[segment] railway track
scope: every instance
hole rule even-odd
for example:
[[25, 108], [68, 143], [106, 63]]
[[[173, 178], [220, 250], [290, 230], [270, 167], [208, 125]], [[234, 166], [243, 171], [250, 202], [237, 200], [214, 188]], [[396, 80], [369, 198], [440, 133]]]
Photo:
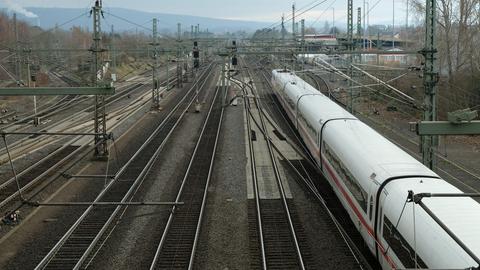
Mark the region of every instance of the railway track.
[[[93, 113], [93, 105], [92, 105], [77, 111], [77, 112], [66, 117], [57, 122], [52, 126], [42, 126], [42, 130], [45, 130], [47, 128], [55, 128], [53, 127], [64, 125], [64, 123], [69, 123], [70, 126], [75, 126], [79, 125], [78, 121], [85, 118], [87, 113]], [[136, 83], [132, 85], [127, 86], [125, 90], [118, 92], [114, 95], [106, 99], [106, 106], [111, 106], [115, 104], [124, 98], [129, 95], [134, 91], [139, 91], [146, 87], [149, 84]], [[36, 140], [30, 140], [31, 138], [27, 136], [11, 136], [11, 141], [13, 137], [14, 142], [9, 145], [10, 148], [13, 155], [17, 146], [24, 148], [28, 145], [29, 152], [33, 150], [35, 145], [39, 144], [42, 141]], [[72, 107], [76, 105], [74, 103], [67, 106], [59, 107], [52, 106], [52, 107], [45, 110], [45, 112], [49, 110], [48, 115], [55, 114], [68, 109], [72, 109]], [[22, 126], [21, 128], [14, 130], [17, 132], [28, 128], [28, 126]], [[18, 122], [12, 123], [7, 126], [4, 126], [5, 129], [12, 126], [21, 121], [20, 119]], [[0, 155], [5, 155], [5, 151], [3, 148], [0, 152]], [[171, 77], [170, 80], [171, 83], [176, 81], [176, 78]], [[161, 85], [166, 85], [167, 83], [165, 80]], [[85, 122], [90, 120], [89, 117]], [[44, 112], [39, 112], [40, 115]]]
[[192, 269], [196, 253], [196, 249], [204, 214], [208, 188], [212, 173], [224, 109], [223, 106], [224, 99], [220, 87], [216, 87], [215, 96], [197, 142], [178, 193], [175, 202], [183, 202], [184, 206], [174, 207], [170, 215], [155, 253], [150, 269]]
[[[287, 132], [281, 135], [291, 140], [290, 145], [297, 151], [307, 151], [303, 160], [291, 161], [282, 155], [280, 150], [276, 145], [272, 144], [273, 147], [279, 155], [283, 157], [282, 164], [291, 168], [323, 208], [320, 214], [326, 220], [330, 220], [326, 228], [339, 233], [339, 241], [345, 243], [341, 248], [343, 255], [351, 258], [348, 259], [355, 268], [368, 269], [377, 268], [378, 265], [368, 249], [364, 244], [363, 239], [355, 228], [348, 215], [331, 188], [327, 181], [319, 181], [319, 172], [316, 168], [314, 163], [295, 129], [292, 128], [292, 124], [281, 107], [273, 92], [272, 86], [270, 82], [269, 75], [264, 68], [259, 67], [256, 73], [260, 80], [265, 80], [264, 87], [258, 88], [264, 90], [259, 93], [259, 101], [263, 103], [270, 116], [274, 118], [272, 125], [279, 131]], [[323, 265], [319, 258], [316, 258], [317, 267], [312, 267], [315, 269]], [[300, 145], [296, 149], [295, 145]], [[321, 255], [317, 256], [321, 258]]]
[[[248, 132], [250, 160], [254, 194], [254, 199], [249, 200], [248, 209], [249, 225], [257, 224], [255, 229], [250, 228], [250, 236], [252, 239], [253, 251], [259, 251], [252, 254], [252, 267], [264, 269], [313, 269], [313, 257], [310, 251], [302, 225], [293, 213], [294, 205], [291, 197], [287, 195], [277, 162], [277, 158], [270, 141], [266, 139], [269, 135], [263, 113], [262, 105], [259, 100], [255, 85], [243, 90], [245, 98], [244, 104], [247, 115], [247, 126]], [[259, 174], [263, 175], [262, 180], [268, 179], [264, 175], [272, 174], [274, 180], [275, 188], [278, 192], [278, 197], [268, 198], [261, 189]], [[263, 160], [258, 160], [257, 155], [262, 149], [268, 153], [268, 162], [270, 166], [266, 167]], [[261, 133], [265, 134], [265, 145], [253, 143], [258, 140]], [[260, 128], [259, 135], [253, 138], [252, 131]], [[257, 127], [251, 126], [253, 121]], [[247, 76], [252, 79], [251, 74]]]
[[83, 150], [81, 147], [72, 145], [67, 145], [60, 147], [47, 156], [31, 166], [17, 175], [17, 178], [13, 177], [6, 181], [0, 184], [0, 208], [4, 207], [20, 196], [19, 190], [23, 193], [39, 182], [52, 176], [55, 172], [57, 168], [66, 162], [72, 157], [76, 156]]
[[72, 86], [76, 87], [80, 86], [80, 83], [76, 80], [72, 79], [72, 78], [60, 73], [54, 71], [54, 72], [49, 73], [52, 74], [60, 80], [64, 82], [70, 86]]
[[[121, 205], [114, 205], [94, 206], [91, 204], [70, 228], [50, 250], [35, 269], [79, 269], [83, 267], [84, 263], [88, 262], [100, 247], [98, 244], [106, 237], [106, 233], [122, 207]], [[195, 90], [196, 86], [193, 85], [186, 95], [181, 98], [177, 104], [143, 144], [134, 154], [130, 160], [126, 163], [95, 199], [94, 202], [118, 202], [123, 203], [127, 202], [139, 185], [143, 182], [144, 178], [155, 161], [157, 157], [175, 128], [179, 123], [197, 95]], [[204, 84], [208, 81], [209, 74], [210, 69], [207, 69], [202, 76], [203, 80], [196, 82]]]
[[75, 103], [81, 102], [87, 99], [89, 97], [83, 96], [72, 95], [68, 95], [64, 97], [63, 97], [57, 102], [51, 106], [45, 109], [40, 111], [35, 115], [30, 116], [22, 119], [23, 120], [17, 121], [16, 120], [15, 125], [23, 124], [27, 124], [32, 121], [34, 117], [45, 118], [50, 116], [54, 114], [65, 110], [70, 108], [74, 105], [76, 105]]
[[[11, 123], [2, 127], [4, 130], [8, 128], [12, 127], [16, 125], [25, 124], [29, 123], [35, 116], [43, 118], [49, 117], [57, 113], [70, 109], [74, 106], [78, 105], [79, 102], [85, 101], [91, 97], [85, 96], [69, 95], [61, 98], [60, 100], [44, 109], [38, 111], [36, 115], [30, 115], [18, 120]], [[131, 92], [135, 90], [144, 85], [145, 84], [136, 83], [135, 84], [127, 86], [125, 90], [117, 92], [113, 96], [106, 98], [107, 105], [108, 105], [122, 98]], [[93, 109], [93, 105], [91, 105], [86, 108], [75, 114], [76, 115], [83, 112], [91, 112]]]
[[312, 72], [307, 72], [306, 75], [308, 77], [313, 81], [316, 87], [320, 92], [329, 94], [328, 93], [330, 92], [330, 88], [328, 83], [324, 79], [317, 75]]
[[5, 113], [0, 116], [0, 123], [2, 123], [10, 118], [14, 117], [16, 115], [16, 111], [12, 111], [12, 112]]
[[[6, 125], [2, 126], [4, 130], [13, 126], [21, 124], [26, 124], [30, 121], [36, 116], [43, 117], [41, 118], [49, 117], [55, 114], [65, 110], [70, 109], [75, 106], [80, 102], [85, 101], [92, 98], [85, 96], [69, 95], [63, 97], [58, 101], [51, 105], [40, 106], [37, 115], [32, 114], [24, 117]], [[107, 105], [117, 101], [122, 98], [134, 91], [143, 86], [148, 85], [144, 83], [130, 83], [126, 85], [119, 87], [114, 95], [110, 96], [106, 98]], [[79, 83], [69, 78], [59, 74], [53, 73], [52, 74], [68, 84], [74, 86], [78, 86]], [[87, 108], [81, 110], [80, 113], [86, 111], [90, 112], [93, 111], [93, 104]], [[171, 84], [176, 82], [176, 77], [169, 77]], [[167, 85], [167, 81], [166, 80], [161, 83], [160, 87], [163, 87]], [[125, 87], [125, 90], [119, 91], [119, 90]]]
[[[56, 111], [65, 107], [74, 102], [80, 101], [85, 99], [87, 97], [83, 97], [75, 95], [62, 96], [58, 101], [51, 105], [46, 105], [40, 106], [38, 111], [36, 115], [29, 115], [18, 120], [6, 126], [3, 128], [7, 128], [15, 124], [25, 124], [33, 120], [34, 116], [41, 117], [47, 117]], [[52, 71], [53, 75], [70, 86], [79, 86], [79, 83], [70, 78]]]
[[[30, 166], [18, 174], [16, 180], [14, 176], [0, 184], [0, 208], [10, 208], [19, 209], [24, 203], [31, 204], [30, 199], [36, 195], [35, 191], [35, 187], [40, 186], [44, 186], [55, 180], [60, 174], [55, 172], [65, 164], [69, 163], [74, 163], [82, 159], [92, 151], [85, 145], [81, 147], [76, 143], [85, 136], [80, 135], [72, 139], [56, 149], [45, 157]], [[128, 107], [120, 113], [120, 117], [114, 116], [118, 120], [111, 128], [119, 125], [130, 114], [135, 112], [138, 108], [143, 106], [150, 101], [148, 98], [145, 102], [144, 98], [131, 104], [132, 108], [128, 109]], [[87, 128], [84, 132], [92, 131]], [[20, 193], [22, 193], [23, 198], [20, 197]], [[53, 180], [48, 181], [49, 178]]]

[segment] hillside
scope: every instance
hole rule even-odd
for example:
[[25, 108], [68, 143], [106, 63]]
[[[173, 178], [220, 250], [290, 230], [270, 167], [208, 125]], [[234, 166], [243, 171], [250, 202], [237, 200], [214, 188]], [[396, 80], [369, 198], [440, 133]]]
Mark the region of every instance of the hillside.
[[[126, 20], [137, 23], [146, 27], [151, 28], [149, 21], [154, 18], [159, 19], [159, 30], [162, 32], [171, 32], [176, 31], [177, 27], [176, 22], [181, 23], [184, 30], [190, 30], [190, 26], [200, 24], [201, 29], [205, 30], [208, 28], [210, 32], [219, 33], [241, 31], [253, 32], [257, 29], [268, 26], [268, 23], [245, 21], [219, 19], [195, 16], [144, 12], [135, 10], [118, 8], [104, 8], [104, 20], [103, 24], [109, 26], [114, 24], [116, 31], [135, 30], [137, 27], [140, 32], [142, 28], [128, 22]], [[74, 26], [82, 26], [91, 28], [91, 20], [89, 17], [89, 9], [63, 8], [38, 8], [32, 7], [27, 9], [37, 15], [39, 18], [28, 18], [22, 15], [18, 15], [19, 19], [27, 21], [34, 25], [38, 25], [45, 29], [53, 27], [57, 24], [64, 29], [68, 29]], [[79, 16], [80, 17], [70, 22], [69, 21]], [[120, 17], [127, 20], [120, 19], [116, 17]]]

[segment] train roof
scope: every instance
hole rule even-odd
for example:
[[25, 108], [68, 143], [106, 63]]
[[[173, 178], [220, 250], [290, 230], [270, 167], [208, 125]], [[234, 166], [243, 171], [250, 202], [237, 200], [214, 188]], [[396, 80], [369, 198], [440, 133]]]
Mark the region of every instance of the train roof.
[[[416, 239], [413, 239], [413, 233], [404, 233], [409, 237], [407, 241], [421, 252], [421, 257], [429, 267], [444, 267], [458, 269], [477, 266], [474, 260], [431, 218], [419, 206], [412, 203], [405, 203], [410, 189], [416, 193], [462, 193], [459, 189], [439, 178], [437, 174], [373, 129], [350, 114], [340, 106], [322, 94], [316, 94], [299, 102], [299, 108], [308, 119], [320, 124], [319, 129], [325, 123], [325, 119], [346, 118], [352, 119], [339, 119], [328, 123], [322, 134], [325, 141], [366, 190], [370, 190], [373, 182], [377, 187], [389, 178], [396, 177], [401, 179], [389, 183], [383, 191], [388, 201], [384, 206], [385, 215], [396, 225], [398, 221], [398, 230], [402, 232], [410, 232], [415, 229]], [[480, 258], [480, 231], [477, 227], [480, 222], [480, 204], [471, 198], [460, 198], [424, 198], [423, 202], [476, 256]], [[306, 94], [320, 93], [315, 88], [288, 71], [273, 71], [274, 78], [285, 83], [285, 90], [292, 100]], [[410, 178], [401, 178], [403, 176], [419, 176]], [[399, 218], [402, 211], [405, 213]]]
[[320, 127], [324, 123], [331, 119], [344, 118], [349, 118], [356, 119], [356, 117], [351, 114], [336, 103], [331, 101], [330, 98], [324, 95], [315, 88], [288, 70], [273, 70], [273, 76], [283, 84], [286, 92], [292, 100], [296, 100], [300, 99], [298, 106], [301, 110], [303, 115], [310, 121], [313, 123], [313, 120]]
[[[414, 178], [394, 181], [390, 183], [385, 187], [387, 198], [384, 208], [385, 214], [394, 224], [398, 223], [398, 230], [405, 236], [412, 247], [416, 244], [418, 250], [422, 252], [420, 255], [430, 268], [464, 269], [468, 267], [474, 267], [478, 264], [432, 219], [427, 214], [419, 205], [408, 202], [403, 210], [404, 203], [410, 190], [416, 194], [421, 193], [440, 193], [459, 194], [464, 193], [446, 181], [438, 179]], [[423, 198], [422, 202], [478, 257], [480, 257], [480, 231], [477, 226], [480, 222], [480, 203], [468, 197], [459, 197], [443, 198], [433, 197], [431, 198]], [[416, 239], [412, 238], [415, 231]], [[413, 218], [415, 212], [415, 225]]]
[[[338, 152], [339, 157], [347, 164], [351, 167], [353, 173], [365, 179], [371, 179], [380, 184], [387, 179], [391, 177], [410, 175], [422, 175], [436, 177], [438, 176], [417, 160], [367, 125], [359, 120], [339, 105], [331, 100], [309, 84], [288, 70], [274, 70], [272, 74], [286, 85], [287, 94], [292, 95], [297, 98], [303, 95], [310, 94], [316, 94], [302, 99], [299, 103], [299, 107], [307, 119], [318, 124], [319, 132], [322, 125], [330, 120], [323, 132], [323, 136]], [[363, 160], [362, 164], [368, 164], [368, 167], [362, 166], [355, 169], [358, 160]], [[332, 119], [341, 119], [344, 118], [353, 120], [338, 120], [332, 121]]]
[[[357, 175], [358, 179], [370, 179], [380, 184], [387, 179], [393, 177], [412, 175], [419, 175], [437, 177], [435, 173], [430, 170], [417, 160], [367, 125], [359, 120], [355, 121], [332, 121], [324, 130], [324, 138], [336, 151], [338, 156], [351, 168], [353, 174]], [[365, 186], [369, 186], [369, 183], [364, 183]]]

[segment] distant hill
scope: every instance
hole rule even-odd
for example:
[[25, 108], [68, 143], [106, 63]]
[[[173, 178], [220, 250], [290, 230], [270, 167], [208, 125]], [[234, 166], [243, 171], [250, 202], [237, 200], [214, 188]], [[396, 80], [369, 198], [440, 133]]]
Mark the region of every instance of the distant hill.
[[[200, 24], [201, 31], [208, 28], [210, 32], [219, 33], [240, 31], [243, 30], [248, 32], [252, 32], [263, 27], [267, 27], [269, 23], [247, 21], [219, 19], [185, 15], [180, 15], [160, 13], [152, 13], [120, 8], [104, 8], [104, 19], [102, 23], [104, 30], [110, 29], [110, 25], [115, 25], [115, 31], [135, 30], [144, 31], [147, 30], [126, 21], [133, 22], [151, 29], [151, 19], [156, 18], [159, 20], [159, 30], [165, 32], [176, 32], [177, 27], [177, 23], [181, 23], [183, 31], [190, 31], [190, 26]], [[89, 9], [65, 8], [40, 8], [30, 7], [26, 9], [39, 16], [37, 18], [28, 18], [22, 15], [18, 14], [19, 19], [27, 21], [34, 25], [38, 25], [45, 29], [51, 28], [58, 24], [63, 29], [67, 29], [73, 26], [80, 26], [92, 28], [92, 20], [89, 16]], [[86, 14], [70, 22], [69, 21], [82, 14]], [[120, 19], [116, 17], [120, 17], [126, 20]]]

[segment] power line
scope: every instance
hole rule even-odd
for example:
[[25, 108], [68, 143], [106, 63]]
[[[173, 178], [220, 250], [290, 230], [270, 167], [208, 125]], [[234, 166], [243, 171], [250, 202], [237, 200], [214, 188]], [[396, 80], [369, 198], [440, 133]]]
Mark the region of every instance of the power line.
[[[320, 0], [316, 0], [309, 3], [310, 4], [305, 5], [302, 7], [301, 8], [297, 9], [297, 11], [301, 11], [306, 8]], [[271, 28], [277, 26], [275, 25], [281, 24], [281, 21], [283, 20], [279, 20], [268, 27], [266, 28]], [[285, 16], [284, 19], [288, 19], [287, 18], [293, 19], [292, 16], [294, 15], [291, 13], [286, 13], [288, 14], [286, 18]]]
[[104, 13], [105, 13], [120, 20], [124, 21], [131, 24], [144, 29], [149, 31], [150, 32], [154, 31], [152, 29], [139, 24], [129, 20], [120, 16], [118, 16], [109, 12], [105, 11]]
[[[327, 0], [324, 0], [320, 1], [313, 1], [319, 3], [316, 3], [312, 6], [300, 13], [295, 15], [295, 17], [298, 17], [302, 15], [316, 7], [326, 2], [327, 2]], [[273, 28], [281, 25], [281, 20], [273, 24], [266, 28]], [[285, 20], [284, 19], [284, 23], [288, 22], [294, 19], [292, 18], [294, 17], [290, 16], [291, 17]], [[299, 11], [298, 9], [297, 11]]]
[[[369, 16], [371, 11], [381, 2], [381, 0], [377, 0], [377, 1], [373, 6], [369, 8], [368, 13], [367, 11], [366, 16]], [[336, 21], [340, 21], [340, 20], [345, 18], [346, 16], [346, 14], [343, 15], [337, 19], [336, 20]]]
[[310, 24], [310, 28], [311, 27], [319, 21], [320, 19], [327, 11], [328, 10], [335, 4], [337, 0], [335, 0], [321, 13], [315, 21]]

